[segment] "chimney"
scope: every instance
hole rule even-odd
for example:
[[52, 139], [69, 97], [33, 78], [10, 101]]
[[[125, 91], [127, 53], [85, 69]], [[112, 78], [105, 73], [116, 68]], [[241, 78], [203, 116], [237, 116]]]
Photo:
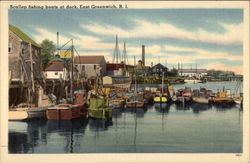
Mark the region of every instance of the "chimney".
[[145, 45], [142, 45], [142, 63], [145, 67]]

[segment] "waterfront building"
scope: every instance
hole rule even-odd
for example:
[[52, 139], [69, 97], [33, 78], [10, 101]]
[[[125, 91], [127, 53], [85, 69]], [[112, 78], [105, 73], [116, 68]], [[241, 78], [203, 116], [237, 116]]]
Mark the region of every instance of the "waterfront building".
[[168, 70], [168, 68], [164, 66], [160, 63], [157, 64], [151, 68], [151, 74], [152, 76], [156, 76], [161, 77], [164, 71], [165, 75], [166, 74]]
[[[46, 79], [51, 80], [51, 79], [56, 80], [61, 80], [68, 81], [70, 79], [71, 75], [72, 65], [69, 63], [61, 61], [55, 61], [49, 65], [45, 70], [44, 73], [44, 77], [45, 75]], [[76, 75], [76, 69], [74, 72], [74, 75]]]
[[145, 66], [145, 65], [142, 60], [139, 60], [137, 65], [135, 67], [135, 73], [138, 75], [144, 75], [145, 76], [150, 75], [150, 67], [149, 66]]
[[106, 75], [106, 61], [104, 57], [105, 56], [78, 56], [74, 58], [74, 63], [76, 66], [78, 70], [79, 74], [83, 74], [86, 79], [93, 79], [97, 77], [102, 77]]
[[108, 76], [109, 75], [117, 75], [119, 76], [126, 75], [125, 72], [125, 64], [123, 63], [118, 64], [120, 63], [107, 63], [106, 68]]
[[[12, 25], [9, 25], [9, 40], [8, 47], [9, 69], [9, 76], [10, 84], [12, 84], [18, 82], [25, 83], [29, 85], [29, 83], [30, 85], [32, 80], [40, 80], [42, 79], [41, 66], [40, 54], [41, 50], [41, 46], [30, 38], [30, 37], [23, 32], [18, 28]], [[31, 62], [32, 59], [32, 64]]]
[[207, 75], [207, 69], [178, 69], [178, 76], [192, 77], [194, 76], [200, 78], [201, 78]]

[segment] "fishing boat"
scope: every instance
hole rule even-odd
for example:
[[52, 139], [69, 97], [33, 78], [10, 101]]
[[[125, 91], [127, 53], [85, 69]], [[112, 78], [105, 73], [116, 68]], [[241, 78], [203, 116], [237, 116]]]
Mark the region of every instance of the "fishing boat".
[[204, 89], [206, 88], [200, 88], [200, 90], [196, 89], [197, 90], [193, 90], [193, 92], [192, 101], [200, 104], [208, 104], [210, 102], [210, 98], [209, 94], [212, 94], [208, 92], [212, 92], [209, 90]]
[[115, 109], [123, 108], [125, 103], [125, 100], [121, 98], [116, 98], [109, 101], [109, 107]]
[[87, 114], [86, 101], [85, 94], [86, 94], [85, 90], [79, 90], [74, 92], [76, 99], [74, 104], [64, 103], [66, 104], [60, 104], [50, 107], [46, 110], [46, 115], [47, 119], [52, 120], [69, 120], [86, 116]]
[[145, 99], [145, 103], [147, 104], [151, 104], [153, 101], [153, 97], [154, 99], [152, 92], [151, 91], [145, 90], [143, 94], [143, 98]]
[[144, 101], [139, 100], [134, 96], [126, 100], [126, 107], [129, 108], [143, 108], [144, 106]]
[[88, 117], [96, 119], [112, 119], [112, 108], [111, 110], [108, 106], [107, 100], [103, 97], [99, 96], [92, 98], [90, 98], [90, 102], [88, 110]]
[[162, 77], [162, 82], [161, 91], [159, 90], [157, 91], [155, 97], [154, 98], [154, 102], [157, 103], [164, 103], [168, 102], [168, 93], [165, 91], [164, 93], [163, 83], [164, 85], [164, 71]]
[[49, 106], [54, 106], [52, 105], [46, 106], [36, 107], [32, 104], [26, 104], [23, 106], [15, 108], [11, 108], [8, 113], [8, 120], [24, 120], [36, 118], [42, 118], [46, 117], [46, 110], [47, 110]]
[[221, 105], [225, 104], [227, 105], [228, 104], [233, 104], [234, 102], [233, 98], [228, 94], [228, 91], [224, 91], [220, 92], [217, 92], [217, 95], [210, 100], [215, 104], [223, 104]]
[[194, 77], [188, 77], [190, 78], [186, 78], [184, 81], [184, 82], [189, 83], [195, 83], [193, 84], [198, 83], [202, 83], [202, 80], [198, 79]]
[[184, 88], [186, 89], [179, 89], [172, 98], [173, 101], [179, 103], [184, 103], [182, 104], [188, 103], [192, 101], [192, 92], [191, 88], [187, 87]]

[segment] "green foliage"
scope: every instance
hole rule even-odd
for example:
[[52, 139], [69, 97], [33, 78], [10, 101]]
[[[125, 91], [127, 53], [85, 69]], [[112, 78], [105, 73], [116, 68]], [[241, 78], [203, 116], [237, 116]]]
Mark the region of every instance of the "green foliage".
[[46, 68], [48, 66], [49, 62], [53, 57], [56, 50], [56, 48], [53, 42], [47, 39], [46, 39], [42, 41], [41, 46], [42, 47], [41, 54], [41, 58], [43, 67]]
[[208, 70], [207, 73], [207, 75], [216, 79], [222, 79], [223, 77], [223, 79], [227, 78], [231, 76], [235, 76], [235, 73], [231, 71], [227, 71], [217, 70]]
[[174, 68], [168, 72], [168, 76], [177, 76], [178, 74], [178, 70]]

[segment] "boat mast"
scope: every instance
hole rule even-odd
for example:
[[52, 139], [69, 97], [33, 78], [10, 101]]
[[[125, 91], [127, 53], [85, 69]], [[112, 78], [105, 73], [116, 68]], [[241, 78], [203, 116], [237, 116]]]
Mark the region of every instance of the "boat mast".
[[136, 84], [136, 75], [135, 62], [135, 55], [134, 58], [134, 68], [135, 82], [135, 86], [134, 95], [136, 96], [137, 91]]
[[163, 94], [163, 90], [164, 78], [164, 72], [163, 70], [162, 81], [162, 93], [160, 94]]
[[[71, 80], [70, 78], [71, 84], [71, 92], [70, 90], [71, 94], [71, 98], [73, 99], [73, 83], [74, 79], [73, 75], [74, 69], [73, 71], [74, 67], [74, 52], [73, 39], [70, 41], [72, 41], [71, 52], [72, 53], [71, 56], [72, 63], [71, 66]], [[74, 100], [70, 101], [73, 102], [73, 101]]]

